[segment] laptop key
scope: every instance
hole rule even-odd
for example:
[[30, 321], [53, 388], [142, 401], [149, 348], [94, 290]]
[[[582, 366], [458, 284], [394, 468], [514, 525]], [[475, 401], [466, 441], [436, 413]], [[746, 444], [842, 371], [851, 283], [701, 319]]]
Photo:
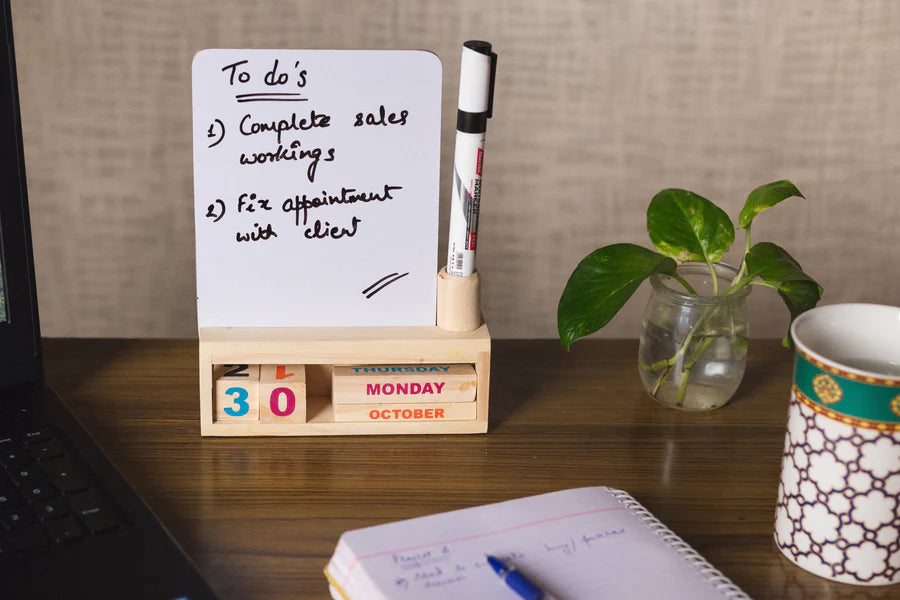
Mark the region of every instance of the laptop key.
[[10, 473], [13, 479], [21, 486], [29, 486], [43, 479], [43, 477], [36, 463], [31, 462], [11, 470]]
[[25, 406], [21, 405], [14, 408], [12, 415], [15, 421], [26, 426], [34, 420], [34, 413], [30, 406]]
[[56, 491], [46, 479], [41, 478], [31, 482], [27, 485], [22, 487], [22, 492], [26, 499], [32, 502], [49, 498], [56, 495]]
[[102, 505], [97, 494], [92, 491], [88, 491], [67, 497], [68, 501], [73, 511], [81, 520], [91, 533], [94, 534], [113, 529], [118, 528], [118, 522], [106, 508]]
[[15, 507], [19, 505], [19, 500], [15, 491], [10, 489], [0, 492], [0, 510], [10, 509]]
[[117, 529], [119, 525], [117, 520], [105, 509], [101, 508], [93, 512], [82, 512], [80, 515], [82, 521], [92, 534], [97, 534]]
[[69, 516], [62, 518], [46, 522], [46, 528], [52, 540], [58, 543], [63, 543], [84, 536], [84, 530], [73, 517]]
[[61, 497], [57, 497], [34, 504], [34, 508], [39, 518], [45, 520], [57, 518], [65, 515], [69, 513], [68, 507]]
[[55, 439], [37, 441], [36, 443], [30, 445], [31, 454], [40, 461], [51, 459], [63, 455], [63, 450], [59, 443]]
[[52, 430], [48, 427], [40, 427], [38, 428], [28, 428], [23, 432], [22, 437], [25, 441], [29, 443], [42, 441], [52, 439]]
[[58, 458], [46, 462], [42, 464], [45, 473], [55, 487], [63, 493], [68, 493], [82, 490], [87, 488], [87, 482], [84, 478], [71, 464], [67, 458]]
[[8, 530], [13, 530], [20, 529], [34, 522], [34, 516], [30, 509], [25, 506], [0, 511], [0, 523]]
[[0, 462], [9, 469], [15, 469], [25, 465], [32, 461], [32, 457], [25, 447], [20, 444], [14, 442], [3, 447], [3, 451], [0, 454]]

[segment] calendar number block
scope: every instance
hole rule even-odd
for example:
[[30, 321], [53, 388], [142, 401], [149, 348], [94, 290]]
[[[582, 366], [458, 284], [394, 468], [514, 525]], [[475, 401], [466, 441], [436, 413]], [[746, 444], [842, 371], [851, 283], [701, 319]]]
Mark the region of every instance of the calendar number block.
[[306, 422], [306, 397], [307, 393], [305, 371], [305, 365], [261, 365], [260, 370], [259, 397], [259, 414], [261, 423], [278, 423], [301, 424]]
[[259, 421], [260, 416], [259, 405], [259, 388], [260, 370], [259, 365], [241, 364], [228, 364], [224, 365], [216, 365], [214, 369], [216, 416], [216, 421]]

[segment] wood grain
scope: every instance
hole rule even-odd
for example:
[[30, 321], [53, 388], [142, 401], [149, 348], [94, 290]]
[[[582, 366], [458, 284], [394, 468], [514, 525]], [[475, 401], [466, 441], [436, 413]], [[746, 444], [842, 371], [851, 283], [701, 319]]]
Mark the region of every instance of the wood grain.
[[635, 369], [635, 341], [597, 340], [578, 342], [568, 354], [553, 340], [501, 340], [494, 343], [489, 434], [471, 436], [403, 436], [303, 438], [200, 438], [197, 342], [158, 340], [88, 340], [52, 339], [45, 342], [49, 381], [59, 390], [119, 467], [172, 531], [223, 599], [328, 599], [323, 569], [343, 530], [575, 486], [608, 485], [627, 490], [756, 599], [886, 599], [896, 597], [897, 587], [866, 589], [831, 583], [794, 567], [773, 547], [772, 530], [792, 366], [791, 355], [775, 341], [752, 341], [747, 374], [736, 398], [726, 407], [710, 413], [683, 413], [658, 405], [643, 394]]

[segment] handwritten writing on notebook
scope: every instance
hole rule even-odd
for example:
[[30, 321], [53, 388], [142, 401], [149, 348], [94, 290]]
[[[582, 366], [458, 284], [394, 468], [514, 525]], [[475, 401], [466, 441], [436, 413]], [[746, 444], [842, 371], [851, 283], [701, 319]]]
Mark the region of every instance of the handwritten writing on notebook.
[[[394, 580], [395, 587], [405, 592], [422, 592], [440, 587], [448, 587], [465, 581], [472, 576], [483, 577], [488, 580], [488, 585], [494, 587], [496, 575], [483, 557], [474, 560], [463, 552], [458, 554], [453, 551], [457, 544], [445, 544], [409, 554], [398, 553], [391, 556], [396, 566], [405, 572]], [[522, 566], [525, 562], [534, 561], [542, 563], [561, 557], [572, 557], [596, 548], [596, 543], [603, 539], [625, 535], [627, 529], [620, 527], [607, 530], [592, 530], [583, 532], [576, 537], [564, 534], [540, 540], [533, 540], [516, 550], [508, 550], [501, 555], [503, 560]]]
[[367, 579], [388, 598], [442, 600], [458, 599], [477, 600], [506, 597], [503, 584], [486, 562], [486, 555], [494, 555], [514, 565], [559, 600], [605, 597], [719, 599], [723, 597], [691, 564], [604, 487], [576, 489], [414, 519], [345, 533], [337, 549], [344, 557], [351, 547], [355, 556], [336, 583], [354, 591], [356, 579]]
[[426, 51], [254, 50], [211, 49], [196, 54], [193, 64], [194, 189], [199, 327], [434, 325], [439, 183], [441, 64], [435, 55]]

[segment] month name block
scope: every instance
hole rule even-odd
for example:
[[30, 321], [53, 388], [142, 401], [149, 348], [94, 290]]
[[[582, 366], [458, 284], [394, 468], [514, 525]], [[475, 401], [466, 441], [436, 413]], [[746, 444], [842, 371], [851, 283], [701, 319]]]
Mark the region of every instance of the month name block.
[[332, 375], [332, 401], [334, 406], [373, 404], [470, 403], [475, 400], [477, 381], [474, 365], [469, 364], [419, 364], [415, 365], [377, 365], [335, 366]]
[[456, 421], [476, 420], [476, 402], [471, 402], [431, 403], [407, 404], [358, 404], [332, 405], [334, 420], [342, 422], [357, 421], [369, 422]]
[[241, 364], [228, 364], [226, 365], [215, 365], [214, 369], [216, 417], [216, 421], [259, 421], [259, 391], [260, 369], [259, 365]]
[[305, 365], [261, 365], [260, 370], [259, 397], [259, 420], [263, 423], [285, 423], [298, 424], [306, 422], [306, 398], [307, 392], [305, 370]]

